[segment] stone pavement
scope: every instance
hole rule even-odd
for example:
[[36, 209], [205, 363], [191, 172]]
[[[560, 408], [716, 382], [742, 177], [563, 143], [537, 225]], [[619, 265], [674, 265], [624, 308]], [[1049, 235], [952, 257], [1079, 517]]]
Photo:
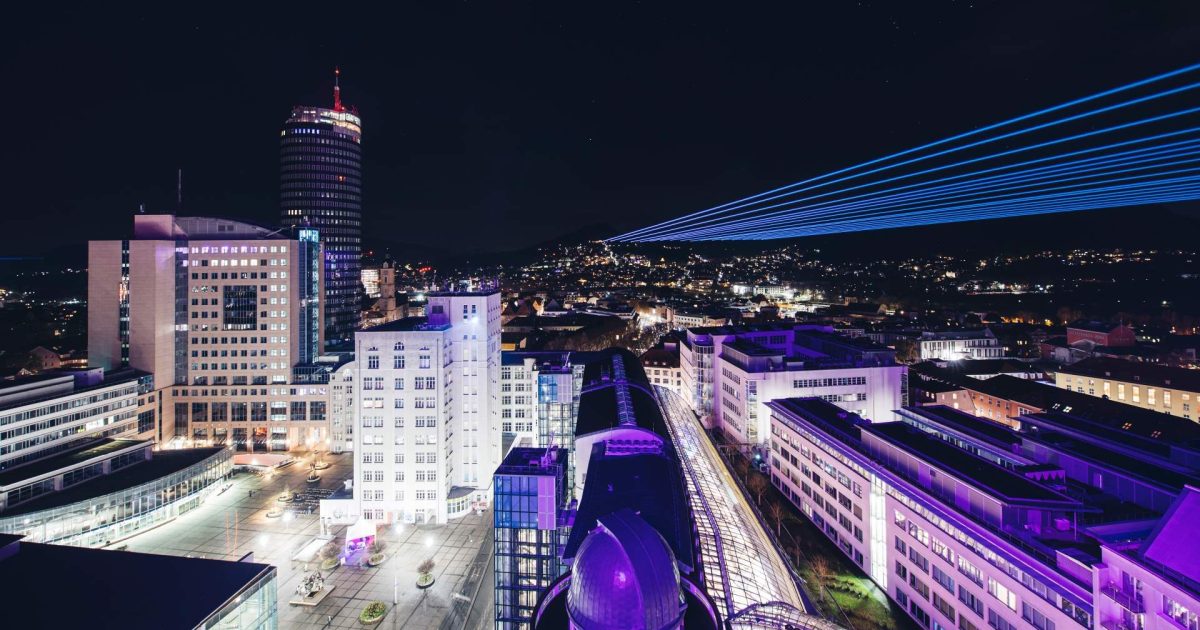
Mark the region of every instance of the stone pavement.
[[[234, 475], [231, 489], [210, 498], [205, 504], [173, 521], [120, 543], [131, 551], [236, 560], [252, 552], [254, 561], [272, 564], [278, 569], [279, 628], [362, 628], [356, 618], [369, 602], [377, 599], [388, 604], [390, 610], [377, 628], [438, 628], [450, 610], [454, 592], [476, 592], [467, 579], [481, 580], [478, 605], [491, 606], [492, 562], [479, 562], [480, 550], [491, 525], [491, 513], [473, 514], [445, 525], [405, 525], [381, 533], [380, 539], [387, 544], [388, 559], [379, 568], [339, 567], [326, 576], [326, 587], [335, 587], [317, 607], [292, 606], [288, 603], [305, 571], [304, 565], [291, 559], [319, 534], [318, 508], [308, 515], [304, 506], [282, 517], [268, 518], [265, 513], [272, 508], [293, 506], [275, 501], [283, 491], [334, 490], [353, 475], [352, 453], [325, 455], [330, 468], [319, 472], [323, 479], [313, 485], [304, 482], [310, 468], [306, 459], [266, 477], [247, 473]], [[427, 590], [416, 589], [416, 566], [427, 557], [435, 560], [435, 584]], [[490, 627], [491, 613], [470, 608], [472, 623]], [[341, 543], [344, 527], [333, 532]]]

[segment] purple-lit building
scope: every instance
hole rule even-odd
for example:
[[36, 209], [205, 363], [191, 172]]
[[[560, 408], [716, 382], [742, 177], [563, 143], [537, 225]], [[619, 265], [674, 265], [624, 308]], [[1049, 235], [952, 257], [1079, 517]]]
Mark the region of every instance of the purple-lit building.
[[567, 570], [561, 558], [568, 528], [567, 518], [569, 497], [567, 450], [555, 447], [543, 448], [516, 447], [509, 452], [493, 476], [493, 512], [495, 543], [494, 570], [495, 606], [495, 627], [499, 630], [527, 629], [539, 594]]
[[[1090, 419], [1059, 412], [1025, 417], [1020, 432], [942, 405], [899, 409], [896, 422], [870, 423], [827, 402], [813, 398], [771, 401], [771, 482], [923, 627], [1061, 630], [1071, 628], [1126, 630], [1173, 627], [1195, 628], [1197, 566], [1185, 552], [1164, 552], [1185, 530], [1197, 473], [1187, 447], [1200, 437], [1195, 425], [1163, 415], [1157, 427]], [[1185, 451], [1177, 454], [1150, 436], [1170, 434]], [[1175, 495], [1174, 503], [1163, 504], [1156, 494]], [[1167, 616], [1181, 625], [1159, 625]]]
[[648, 630], [726, 628], [836, 628], [834, 624], [812, 613], [799, 583], [744, 496], [730, 489], [737, 487], [698, 420], [680, 396], [663, 387], [652, 386], [637, 358], [625, 350], [608, 350], [586, 365], [575, 433], [577, 509], [567, 508], [566, 519], [570, 529], [561, 555], [568, 571], [544, 590], [532, 615], [532, 628], [539, 630], [574, 628], [597, 630], [640, 628]]

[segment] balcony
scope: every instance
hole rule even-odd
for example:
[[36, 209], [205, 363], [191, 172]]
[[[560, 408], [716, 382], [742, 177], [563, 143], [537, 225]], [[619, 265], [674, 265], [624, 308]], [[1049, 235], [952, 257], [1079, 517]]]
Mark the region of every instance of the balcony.
[[1129, 625], [1119, 619], [1110, 620], [1099, 623], [1102, 630], [1138, 630], [1138, 628]]
[[1128, 593], [1115, 584], [1109, 583], [1100, 589], [1101, 593], [1131, 613], [1138, 614], [1145, 612], [1145, 604], [1134, 594]]

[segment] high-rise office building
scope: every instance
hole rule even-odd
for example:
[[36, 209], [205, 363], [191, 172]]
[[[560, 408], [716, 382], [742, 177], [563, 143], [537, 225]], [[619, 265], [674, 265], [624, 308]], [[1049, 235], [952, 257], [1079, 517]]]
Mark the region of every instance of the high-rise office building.
[[232, 443], [237, 450], [286, 450], [297, 447], [326, 448], [329, 437], [327, 372], [335, 366], [316, 362], [324, 340], [320, 302], [322, 279], [321, 248], [314, 230], [301, 229], [295, 239], [269, 229], [232, 220], [166, 215], [136, 215], [132, 239], [89, 242], [88, 307], [89, 359], [92, 365], [110, 370], [127, 366], [152, 373], [162, 401], [157, 439], [201, 446]]
[[498, 290], [429, 293], [428, 317], [410, 317], [358, 332], [355, 336], [356, 377], [355, 400], [360, 425], [353, 430], [355, 457], [354, 496], [360, 516], [369, 522], [442, 522], [468, 513], [473, 505], [489, 500], [492, 475], [501, 460], [501, 439], [498, 398], [500, 368], [501, 302]]
[[349, 340], [359, 325], [362, 289], [361, 280], [361, 118], [342, 104], [335, 71], [334, 101], [332, 109], [308, 106], [296, 106], [281, 130], [281, 223], [283, 227], [315, 228], [324, 246], [325, 268], [325, 339], [331, 343]]

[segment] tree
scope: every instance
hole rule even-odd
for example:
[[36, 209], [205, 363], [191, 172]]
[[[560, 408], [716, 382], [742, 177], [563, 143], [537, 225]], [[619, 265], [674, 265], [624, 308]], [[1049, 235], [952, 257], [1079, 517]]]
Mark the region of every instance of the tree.
[[430, 558], [423, 561], [418, 565], [417, 569], [418, 573], [422, 576], [426, 576], [432, 573], [434, 569], [435, 565], [434, 561]]
[[815, 555], [810, 562], [810, 567], [813, 573], [821, 584], [822, 591], [825, 589], [824, 585], [831, 573], [831, 568], [827, 558], [822, 555]]
[[781, 527], [784, 520], [788, 515], [787, 507], [786, 509], [781, 501], [774, 501], [767, 505], [767, 514], [775, 525], [777, 537], [781, 536]]
[[769, 484], [764, 476], [760, 474], [754, 474], [747, 481], [747, 485], [750, 491], [755, 494], [757, 503], [761, 504], [762, 502], [763, 496], [769, 485]]

